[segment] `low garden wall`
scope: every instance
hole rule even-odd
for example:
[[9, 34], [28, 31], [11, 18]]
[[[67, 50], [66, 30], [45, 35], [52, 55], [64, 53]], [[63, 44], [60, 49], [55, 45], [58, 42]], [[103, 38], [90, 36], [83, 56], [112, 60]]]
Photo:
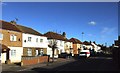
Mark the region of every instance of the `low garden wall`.
[[21, 66], [30, 65], [41, 63], [48, 62], [49, 61], [49, 57], [47, 56], [22, 56]]

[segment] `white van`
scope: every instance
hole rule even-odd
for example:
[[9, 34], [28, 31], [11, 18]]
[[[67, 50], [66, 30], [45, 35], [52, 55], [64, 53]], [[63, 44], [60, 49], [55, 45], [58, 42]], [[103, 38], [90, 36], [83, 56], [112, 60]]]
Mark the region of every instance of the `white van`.
[[79, 56], [82, 57], [89, 57], [90, 55], [90, 51], [88, 50], [81, 50]]

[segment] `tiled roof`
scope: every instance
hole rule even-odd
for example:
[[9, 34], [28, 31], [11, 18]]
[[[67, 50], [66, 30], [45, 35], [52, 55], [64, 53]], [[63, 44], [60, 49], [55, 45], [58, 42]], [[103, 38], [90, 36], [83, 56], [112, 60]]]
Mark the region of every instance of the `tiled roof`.
[[75, 38], [71, 38], [70, 41], [76, 44], [77, 43], [81, 44], [83, 43], [79, 40]]
[[86, 41], [84, 41], [83, 44], [86, 45], [90, 45], [92, 44]]
[[0, 47], [1, 45], [0, 49], [3, 53], [4, 51], [4, 49], [9, 50], [11, 50], [5, 45], [0, 43]]
[[42, 34], [31, 28], [24, 26], [20, 25], [16, 25], [16, 27], [18, 27], [21, 31], [23, 33], [33, 34], [35, 35], [44, 36]]
[[48, 32], [43, 35], [49, 38], [47, 39], [54, 39], [66, 41], [70, 41], [69, 40], [60, 34], [53, 32]]
[[19, 32], [31, 34], [42, 36], [44, 36], [42, 34], [31, 28], [24, 26], [16, 24], [15, 24], [1, 20], [0, 21], [0, 28], [8, 30], [18, 31]]
[[20, 30], [14, 25], [12, 23], [1, 20], [0, 21], [0, 29], [10, 30], [20, 32]]

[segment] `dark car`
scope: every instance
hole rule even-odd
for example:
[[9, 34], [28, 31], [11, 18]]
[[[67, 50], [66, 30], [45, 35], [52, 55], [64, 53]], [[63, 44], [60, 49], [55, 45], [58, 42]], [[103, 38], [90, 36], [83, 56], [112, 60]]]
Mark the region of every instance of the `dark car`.
[[60, 58], [67, 58], [68, 56], [68, 54], [66, 53], [62, 53], [57, 56]]

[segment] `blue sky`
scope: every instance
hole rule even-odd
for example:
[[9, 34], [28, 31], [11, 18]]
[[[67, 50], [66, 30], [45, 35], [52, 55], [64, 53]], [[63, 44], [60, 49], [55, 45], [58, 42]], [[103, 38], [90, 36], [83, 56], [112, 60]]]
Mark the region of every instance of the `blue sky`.
[[[59, 3], [53, 2], [13, 2], [4, 2], [6, 3], [2, 3], [2, 20], [9, 21], [13, 20], [16, 18], [18, 18], [19, 19], [17, 23], [22, 25], [30, 27], [38, 31], [43, 34], [49, 31], [52, 31], [60, 33], [65, 32], [66, 32], [67, 36], [68, 39], [73, 37], [76, 38], [77, 38], [82, 41], [85, 40], [90, 41], [96, 41], [96, 43], [103, 44], [107, 43], [107, 45], [110, 45], [114, 43], [114, 40], [116, 40], [118, 36], [118, 4], [115, 2], [57, 2]], [[82, 39], [82, 31], [83, 33], [84, 31], [83, 40]]]

